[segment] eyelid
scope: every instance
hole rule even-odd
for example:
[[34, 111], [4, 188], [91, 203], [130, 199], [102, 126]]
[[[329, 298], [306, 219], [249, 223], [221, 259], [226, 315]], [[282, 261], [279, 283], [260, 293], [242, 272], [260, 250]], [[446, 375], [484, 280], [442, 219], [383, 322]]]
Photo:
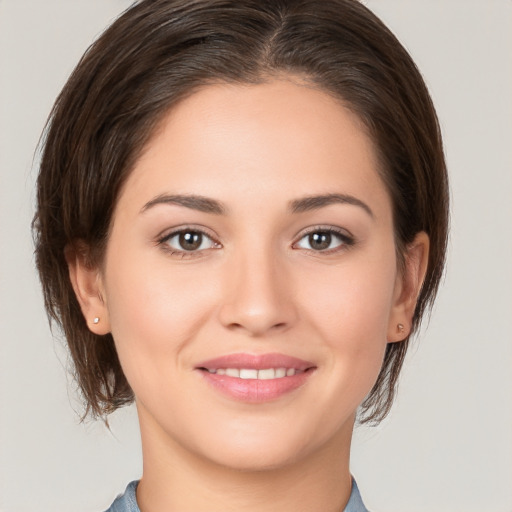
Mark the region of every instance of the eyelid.
[[184, 224], [164, 229], [155, 237], [158, 240], [166, 239], [174, 235], [184, 232], [188, 231], [192, 231], [199, 232], [213, 239], [217, 239], [216, 235], [209, 229], [201, 225], [195, 224]]
[[[347, 248], [353, 246], [356, 242], [355, 238], [348, 230], [330, 225], [316, 225], [305, 229], [295, 236], [295, 241], [292, 245], [292, 249], [305, 237], [317, 232], [328, 233], [332, 234], [341, 239], [343, 243], [333, 249], [317, 250], [309, 249], [309, 251], [314, 252], [317, 254], [328, 254], [332, 252], [336, 252]], [[308, 249], [302, 249], [307, 251]]]
[[[156, 238], [156, 244], [162, 247], [162, 249], [175, 255], [179, 255], [183, 257], [191, 257], [198, 256], [208, 250], [222, 247], [222, 245], [216, 236], [208, 229], [202, 226], [194, 225], [181, 225], [173, 228], [169, 228], [161, 232]], [[193, 251], [182, 250], [173, 248], [166, 244], [167, 241], [184, 232], [194, 232], [199, 233], [211, 240], [214, 247]]]

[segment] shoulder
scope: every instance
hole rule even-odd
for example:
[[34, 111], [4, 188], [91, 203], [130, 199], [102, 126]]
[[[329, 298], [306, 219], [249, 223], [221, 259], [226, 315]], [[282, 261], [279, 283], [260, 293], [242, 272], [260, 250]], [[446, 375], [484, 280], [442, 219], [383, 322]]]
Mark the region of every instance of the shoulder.
[[112, 504], [105, 512], [140, 512], [137, 504], [136, 497], [136, 489], [139, 481], [131, 481], [128, 485], [124, 493], [119, 495]]

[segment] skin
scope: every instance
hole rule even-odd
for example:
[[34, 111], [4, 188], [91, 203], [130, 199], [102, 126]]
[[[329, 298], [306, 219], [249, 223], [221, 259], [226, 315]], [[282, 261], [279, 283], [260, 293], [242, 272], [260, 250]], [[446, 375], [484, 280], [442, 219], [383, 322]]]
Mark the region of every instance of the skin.
[[[69, 258], [70, 276], [90, 329], [97, 334], [112, 332], [124, 371], [135, 393], [142, 437], [144, 472], [136, 494], [142, 512], [157, 510], [341, 511], [350, 496], [349, 450], [356, 409], [373, 386], [379, 372], [387, 342], [398, 342], [407, 336], [428, 256], [428, 237], [420, 232], [405, 254], [405, 272], [397, 271], [390, 197], [380, 177], [373, 144], [357, 117], [331, 96], [293, 80], [279, 80], [252, 86], [217, 85], [206, 87], [173, 108], [147, 146], [128, 179], [116, 206], [105, 259], [100, 269], [89, 268], [78, 254]], [[239, 352], [254, 354], [277, 352], [313, 362], [316, 368], [301, 387], [272, 401], [254, 404], [228, 398], [207, 384], [195, 367], [203, 360]], [[158, 201], [164, 195], [198, 195], [220, 202], [224, 213], [205, 212], [186, 205]], [[177, 237], [161, 239], [182, 228], [206, 231], [200, 250], [184, 252]], [[330, 194], [351, 196], [351, 202], [334, 202], [299, 212], [289, 207], [295, 200]], [[343, 236], [332, 235], [328, 250], [311, 247], [308, 231], [336, 229]]]

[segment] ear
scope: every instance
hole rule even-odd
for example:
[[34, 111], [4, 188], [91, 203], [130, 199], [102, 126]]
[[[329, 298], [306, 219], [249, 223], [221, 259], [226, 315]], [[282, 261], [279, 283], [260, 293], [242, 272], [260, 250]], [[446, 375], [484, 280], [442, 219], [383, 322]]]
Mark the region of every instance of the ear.
[[429, 248], [429, 236], [424, 232], [420, 232], [416, 236], [412, 243], [407, 246], [404, 256], [404, 268], [398, 273], [395, 284], [393, 307], [390, 316], [388, 327], [388, 342], [397, 342], [402, 341], [408, 337], [411, 331], [412, 321], [418, 297], [420, 293], [424, 280], [428, 264]]
[[98, 335], [103, 335], [110, 332], [110, 323], [101, 273], [99, 268], [91, 263], [90, 250], [85, 244], [79, 242], [71, 246], [67, 246], [65, 250], [65, 256], [68, 266], [70, 280], [85, 319], [90, 331]]

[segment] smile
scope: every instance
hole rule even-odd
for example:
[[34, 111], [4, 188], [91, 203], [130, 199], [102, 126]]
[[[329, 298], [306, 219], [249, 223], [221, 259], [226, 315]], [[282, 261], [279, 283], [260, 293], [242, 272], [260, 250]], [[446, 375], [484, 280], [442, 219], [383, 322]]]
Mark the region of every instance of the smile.
[[263, 355], [241, 354], [232, 354], [203, 362], [196, 367], [211, 389], [232, 400], [250, 403], [261, 403], [276, 400], [305, 385], [316, 368], [314, 364], [308, 361], [281, 354], [272, 353]]
[[243, 379], [250, 379], [267, 380], [283, 378], [292, 376], [301, 371], [294, 368], [271, 368], [256, 370], [258, 369], [246, 368], [241, 369], [235, 368], [221, 368], [215, 369], [207, 368], [206, 370], [210, 373], [218, 375], [226, 375], [229, 377], [233, 377]]

